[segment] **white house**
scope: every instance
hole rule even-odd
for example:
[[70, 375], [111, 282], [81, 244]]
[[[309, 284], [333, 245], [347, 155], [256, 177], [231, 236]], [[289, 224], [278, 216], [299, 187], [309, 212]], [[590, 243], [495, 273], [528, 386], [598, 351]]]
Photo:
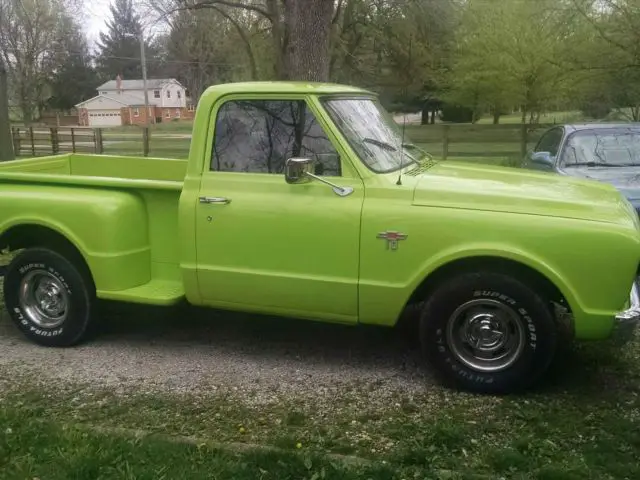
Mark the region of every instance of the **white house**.
[[[77, 105], [80, 125], [91, 126], [111, 126], [137, 124], [145, 124], [147, 117], [144, 106], [144, 95], [143, 80], [124, 80], [118, 75], [115, 80], [108, 81], [97, 88], [98, 95]], [[187, 99], [185, 87], [175, 79], [148, 79], [147, 84], [149, 107], [149, 123], [193, 118], [195, 108], [191, 102]]]

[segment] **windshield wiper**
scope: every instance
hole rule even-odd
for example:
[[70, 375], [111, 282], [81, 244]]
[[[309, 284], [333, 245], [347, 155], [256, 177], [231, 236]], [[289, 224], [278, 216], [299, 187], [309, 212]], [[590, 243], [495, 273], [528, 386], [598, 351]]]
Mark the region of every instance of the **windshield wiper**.
[[[596, 162], [590, 161], [588, 162], [578, 162], [567, 164], [566, 163], [565, 167], [579, 166], [596, 167], [618, 167], [635, 166], [632, 164], [618, 164], [602, 162]], [[640, 166], [640, 163], [635, 165]]]
[[368, 137], [364, 137], [366, 138], [363, 138], [363, 142], [365, 142], [373, 144], [380, 147], [381, 148], [391, 151], [397, 151], [397, 148], [391, 144], [387, 142]]

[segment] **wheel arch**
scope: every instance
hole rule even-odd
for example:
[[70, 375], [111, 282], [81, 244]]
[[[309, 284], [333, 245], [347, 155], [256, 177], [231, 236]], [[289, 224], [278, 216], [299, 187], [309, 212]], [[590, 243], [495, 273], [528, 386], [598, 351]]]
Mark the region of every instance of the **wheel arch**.
[[78, 245], [53, 227], [35, 223], [22, 223], [16, 224], [8, 228], [0, 234], [0, 250], [8, 249], [12, 251], [35, 247], [48, 248], [65, 257], [84, 272], [93, 284], [93, 277], [88, 263], [81, 249]]
[[[406, 326], [407, 322], [413, 323], [416, 317], [412, 314], [414, 306], [419, 308], [422, 303], [437, 286], [447, 279], [459, 274], [481, 270], [509, 274], [538, 290], [551, 302], [558, 304], [566, 309], [566, 313], [570, 316], [573, 312], [572, 303], [572, 298], [565, 285], [560, 286], [539, 269], [520, 260], [488, 254], [453, 259], [440, 265], [427, 274], [412, 292], [397, 323]], [[574, 328], [570, 323], [562, 326], [571, 332]], [[562, 321], [568, 321], [565, 316]]]

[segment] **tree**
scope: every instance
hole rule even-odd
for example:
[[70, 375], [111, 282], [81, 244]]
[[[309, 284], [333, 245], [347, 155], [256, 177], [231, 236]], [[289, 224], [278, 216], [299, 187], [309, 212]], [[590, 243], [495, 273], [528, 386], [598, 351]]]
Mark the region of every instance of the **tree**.
[[47, 105], [51, 108], [65, 110], [70, 110], [77, 104], [94, 96], [95, 88], [99, 81], [97, 74], [92, 64], [92, 58], [85, 38], [80, 31], [79, 25], [72, 21], [68, 21], [66, 32], [57, 49], [58, 57], [56, 62], [58, 66], [52, 74], [50, 87], [52, 96], [47, 100]]
[[2, 57], [0, 57], [0, 161], [14, 160], [15, 159], [13, 150], [11, 130], [9, 119], [8, 102], [8, 96], [7, 73]]
[[24, 121], [28, 123], [38, 116], [39, 112], [49, 94], [49, 83], [52, 73], [55, 69], [59, 46], [64, 33], [63, 26], [68, 17], [63, 5], [55, 0], [1, 0], [0, 5], [0, 55], [3, 59], [11, 89], [14, 93]]
[[[228, 9], [238, 9], [243, 11], [247, 20], [255, 24], [266, 24], [274, 62], [274, 76], [282, 80], [298, 80], [325, 81], [329, 79], [331, 26], [335, 11], [334, 1], [326, 0], [240, 0], [236, 1], [226, 0], [167, 0], [163, 2], [152, 2], [153, 8], [160, 10], [163, 16], [175, 15], [182, 10], [198, 11], [208, 9], [228, 19], [235, 18], [230, 16]], [[245, 27], [236, 22], [236, 28], [242, 32], [241, 39], [247, 51], [251, 48], [251, 41]]]
[[[197, 99], [208, 85], [244, 79], [258, 79], [257, 63], [250, 43], [245, 43], [239, 35], [238, 28], [245, 34], [245, 26], [239, 24], [242, 20], [236, 17], [237, 11], [226, 11], [221, 8], [218, 12], [211, 9], [200, 11], [183, 10], [179, 12], [173, 17], [168, 35], [163, 38], [163, 50], [167, 51], [164, 63], [165, 71], [176, 77], [186, 85], [193, 99]], [[238, 43], [246, 45], [244, 49], [238, 49]]]
[[584, 35], [581, 54], [576, 56], [573, 63], [574, 67], [585, 79], [578, 93], [586, 109], [598, 109], [600, 114], [611, 108], [615, 108], [620, 116], [628, 120], [640, 121], [640, 51], [638, 47], [640, 40], [640, 0], [571, 0], [572, 4], [586, 22], [588, 31]]
[[571, 56], [571, 48], [575, 43], [574, 32], [575, 14], [563, 0], [528, 0], [492, 2], [469, 0], [457, 36], [457, 49], [453, 66], [449, 76], [449, 98], [474, 109], [493, 109], [495, 123], [503, 110], [518, 105], [521, 110], [523, 123], [536, 119], [539, 113], [564, 95], [574, 78], [570, 69], [565, 68], [564, 62]]
[[457, 16], [455, 0], [344, 0], [334, 23], [331, 65], [331, 79], [338, 82], [362, 85], [378, 92], [384, 105], [391, 110], [423, 111], [423, 121], [435, 120], [435, 112], [440, 106], [439, 92], [444, 73], [447, 69]]
[[[135, 12], [132, 0], [114, 0], [110, 7], [111, 18], [107, 23], [107, 32], [101, 32], [98, 47], [99, 53], [97, 57], [98, 70], [103, 79], [110, 79], [119, 74], [124, 78], [135, 79], [142, 78], [139, 38], [143, 31], [139, 15]], [[145, 42], [146, 55], [151, 57], [155, 54], [154, 50]]]

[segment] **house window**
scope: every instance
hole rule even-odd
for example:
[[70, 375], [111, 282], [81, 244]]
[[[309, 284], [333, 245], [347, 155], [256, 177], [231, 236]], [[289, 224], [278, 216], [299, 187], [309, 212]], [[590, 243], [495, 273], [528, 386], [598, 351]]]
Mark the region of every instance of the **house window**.
[[134, 117], [139, 117], [139, 108], [134, 108]]
[[177, 108], [175, 114], [176, 118], [180, 118], [181, 117], [181, 113], [179, 108]]
[[177, 93], [177, 98], [180, 99], [181, 99], [181, 91], [178, 90]]
[[167, 109], [165, 112], [165, 116], [166, 118], [170, 118], [171, 117], [170, 112], [171, 111]]
[[171, 98], [171, 91], [169, 90], [167, 90], [167, 98]]
[[109, 92], [103, 91], [102, 90], [101, 94], [106, 94]]
[[282, 174], [285, 166], [285, 160], [292, 157], [309, 157], [315, 160], [315, 175], [341, 176], [340, 157], [321, 126], [303, 100], [231, 100], [220, 106], [216, 120], [214, 142], [211, 163], [211, 170], [233, 172]]
[[160, 90], [154, 90], [154, 98], [159, 98], [161, 97], [160, 92]]
[[194, 106], [193, 104], [189, 104], [187, 108], [189, 112], [193, 112], [194, 110]]

